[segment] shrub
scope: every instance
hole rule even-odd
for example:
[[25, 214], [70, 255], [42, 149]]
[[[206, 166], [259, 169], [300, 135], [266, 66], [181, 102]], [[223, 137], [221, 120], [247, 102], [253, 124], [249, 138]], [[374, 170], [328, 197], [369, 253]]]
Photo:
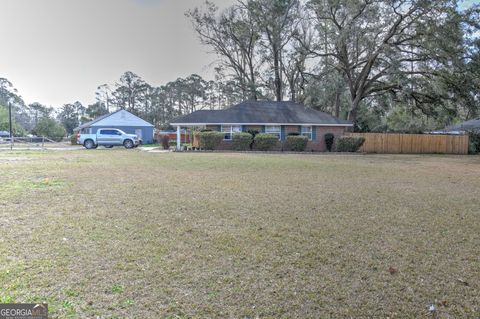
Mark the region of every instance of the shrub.
[[469, 138], [469, 153], [472, 154], [476, 154], [480, 153], [480, 130], [474, 130], [468, 132]]
[[161, 135], [160, 137], [160, 141], [164, 150], [166, 150], [170, 148], [170, 139], [169, 135]]
[[77, 134], [75, 131], [70, 137], [70, 141], [71, 145], [77, 145]]
[[212, 131], [206, 131], [202, 132], [198, 133], [199, 140], [199, 144], [200, 148], [202, 148], [206, 150], [213, 150], [217, 149], [224, 137], [224, 134], [220, 132]]
[[260, 133], [255, 136], [254, 141], [254, 147], [258, 150], [262, 151], [266, 151], [270, 150], [276, 145], [278, 141], [278, 137], [276, 135], [265, 133]]
[[245, 151], [250, 149], [250, 146], [253, 140], [253, 136], [249, 133], [243, 132], [241, 133], [237, 133], [233, 134], [233, 149], [239, 151]]
[[324, 136], [324, 138], [327, 150], [330, 152], [331, 152], [333, 147], [334, 141], [334, 134], [330, 133], [326, 133]]
[[248, 132], [247, 133], [251, 134], [252, 135], [252, 139], [250, 145], [250, 150], [252, 150], [253, 149], [254, 141], [256, 135], [260, 133], [259, 132], [258, 130], [250, 129], [246, 131]]
[[288, 135], [286, 141], [286, 145], [288, 150], [297, 152], [301, 152], [305, 151], [308, 141], [308, 137], [301, 135]]
[[37, 136], [44, 136], [52, 140], [57, 141], [61, 141], [65, 134], [65, 130], [63, 126], [59, 123], [53, 119], [49, 118], [41, 118], [38, 122], [33, 131]]
[[340, 137], [337, 141], [336, 151], [340, 152], [357, 152], [363, 144], [365, 142], [365, 138], [363, 137], [355, 137], [348, 136], [344, 137]]

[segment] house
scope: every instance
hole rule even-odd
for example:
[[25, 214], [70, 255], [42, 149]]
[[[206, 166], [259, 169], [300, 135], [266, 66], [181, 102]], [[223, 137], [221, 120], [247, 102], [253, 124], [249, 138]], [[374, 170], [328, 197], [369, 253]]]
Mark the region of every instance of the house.
[[129, 134], [136, 134], [141, 139], [143, 144], [149, 144], [153, 143], [154, 125], [151, 124], [129, 112], [125, 110], [118, 110], [118, 111], [98, 117], [92, 121], [83, 124], [76, 128], [75, 131], [80, 131], [80, 133], [91, 134], [95, 134], [98, 129], [107, 128], [114, 128], [119, 129]]
[[[200, 110], [184, 116], [179, 117], [172, 121], [171, 125], [177, 127], [177, 134], [182, 127], [201, 127], [223, 132], [225, 136], [220, 148], [229, 150], [232, 146], [232, 136], [238, 132], [245, 132], [251, 130], [278, 135], [279, 142], [276, 149], [280, 150], [289, 133], [298, 133], [308, 137], [307, 151], [326, 151], [324, 137], [325, 133], [332, 133], [337, 137], [342, 136], [348, 128], [354, 126], [351, 122], [339, 119], [329, 114], [315, 110], [293, 102], [250, 101], [246, 101], [224, 110]], [[177, 148], [180, 148], [179, 134], [177, 140]]]
[[463, 134], [467, 131], [480, 131], [480, 118], [478, 118], [474, 119], [468, 120], [462, 123], [450, 126], [446, 128], [442, 131], [443, 133], [452, 134]]

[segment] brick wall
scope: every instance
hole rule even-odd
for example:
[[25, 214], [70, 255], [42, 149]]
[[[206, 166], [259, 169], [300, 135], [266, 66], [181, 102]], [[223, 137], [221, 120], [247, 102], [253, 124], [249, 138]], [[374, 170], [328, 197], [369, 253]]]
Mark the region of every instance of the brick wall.
[[[340, 127], [330, 126], [326, 127], [320, 126], [313, 127], [316, 131], [316, 139], [308, 142], [307, 146], [306, 151], [311, 151], [322, 152], [326, 151], [326, 147], [324, 137], [325, 133], [330, 133], [334, 134], [336, 140], [340, 137], [344, 135], [346, 131], [346, 127]], [[222, 141], [219, 147], [220, 150], [232, 150], [232, 141]], [[288, 137], [288, 133], [295, 132], [299, 132], [299, 126], [285, 126], [285, 133]], [[261, 132], [261, 126], [246, 126], [245, 129], [248, 130], [252, 129]], [[283, 142], [279, 141], [273, 151], [281, 151], [283, 147], [282, 143]], [[218, 126], [216, 124], [211, 126], [207, 126], [207, 129], [217, 130]]]
[[309, 141], [307, 145], [307, 151], [317, 151], [322, 152], [326, 151], [326, 147], [325, 143], [324, 136], [327, 133], [331, 133], [335, 135], [334, 144], [337, 139], [345, 134], [345, 127], [327, 127], [317, 126], [316, 128], [315, 126], [316, 132], [316, 140], [314, 141]]

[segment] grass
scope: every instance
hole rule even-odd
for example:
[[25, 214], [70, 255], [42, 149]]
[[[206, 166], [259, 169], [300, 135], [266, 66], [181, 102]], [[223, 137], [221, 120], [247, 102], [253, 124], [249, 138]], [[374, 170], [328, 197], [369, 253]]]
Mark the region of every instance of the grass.
[[[222, 153], [149, 153], [121, 149], [97, 151], [0, 152], [0, 302], [48, 302], [51, 318], [366, 318], [478, 318], [480, 314], [480, 158], [472, 156], [342, 156], [234, 154]], [[434, 304], [437, 313], [427, 311]]]

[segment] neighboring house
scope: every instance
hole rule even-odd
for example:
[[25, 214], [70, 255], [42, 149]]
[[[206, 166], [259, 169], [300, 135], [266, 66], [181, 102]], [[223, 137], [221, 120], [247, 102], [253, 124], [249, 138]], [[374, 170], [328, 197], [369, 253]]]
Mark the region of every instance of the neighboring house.
[[463, 134], [467, 131], [480, 131], [480, 118], [475, 119], [469, 120], [459, 124], [450, 126], [441, 131], [442, 133], [453, 134]]
[[[202, 110], [177, 118], [171, 122], [171, 126], [177, 126], [177, 132], [183, 127], [202, 127], [222, 132], [226, 135], [220, 147], [222, 149], [230, 149], [232, 145], [231, 141], [234, 134], [238, 132], [245, 132], [251, 130], [277, 135], [279, 140], [277, 147], [280, 150], [289, 133], [295, 132], [308, 137], [309, 141], [306, 150], [317, 151], [326, 151], [324, 137], [325, 133], [333, 133], [337, 138], [343, 135], [347, 128], [354, 126], [351, 122], [339, 119], [329, 114], [308, 108], [300, 104], [292, 102], [247, 101], [223, 110]], [[178, 139], [176, 148], [180, 147]]]
[[99, 117], [92, 121], [83, 124], [76, 128], [75, 131], [79, 131], [86, 134], [95, 134], [98, 129], [107, 128], [114, 128], [119, 129], [129, 134], [136, 134], [141, 139], [143, 144], [149, 144], [153, 143], [154, 125], [149, 123], [129, 112], [125, 110], [118, 110], [118, 111], [105, 115]]

